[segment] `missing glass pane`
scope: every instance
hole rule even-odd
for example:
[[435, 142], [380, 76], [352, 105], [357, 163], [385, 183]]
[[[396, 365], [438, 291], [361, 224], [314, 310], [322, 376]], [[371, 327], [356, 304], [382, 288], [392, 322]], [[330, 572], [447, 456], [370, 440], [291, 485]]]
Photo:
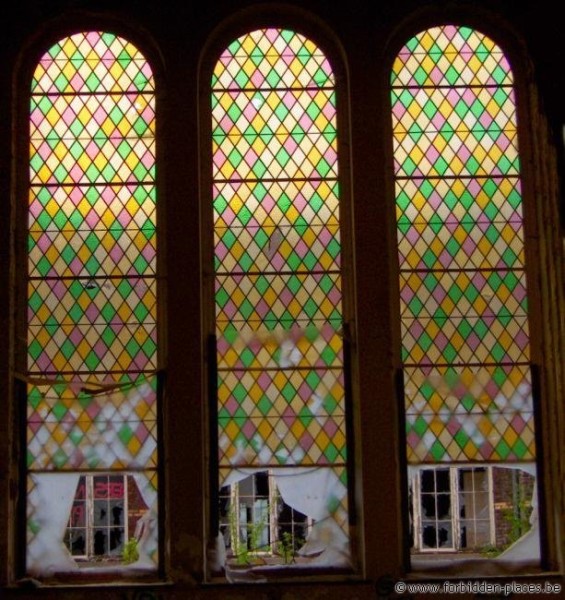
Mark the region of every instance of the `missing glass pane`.
[[147, 510], [147, 505], [143, 502], [134, 480], [125, 476], [91, 475], [80, 477], [65, 538], [65, 544], [71, 553], [76, 556], [76, 542], [73, 537], [80, 532], [80, 544], [83, 551], [81, 556], [86, 560], [96, 557], [102, 557], [108, 559], [115, 557], [119, 558], [123, 550], [125, 542], [129, 538], [128, 531], [130, 486], [134, 486], [130, 494], [138, 500], [137, 506], [132, 506], [134, 511]]
[[222, 487], [220, 494], [221, 529], [228, 552], [228, 565], [275, 564], [294, 564], [301, 561], [300, 550], [304, 545], [315, 521], [285, 502], [276, 485], [275, 478], [271, 472], [263, 471], [247, 477], [231, 485]]
[[351, 567], [347, 517], [347, 488], [344, 469], [322, 468], [282, 467], [267, 470], [255, 469], [235, 469], [225, 474], [219, 498], [219, 507], [222, 554], [226, 554], [223, 568], [229, 581], [255, 580], [281, 568], [302, 570], [321, 567], [344, 570]]
[[500, 466], [469, 466], [440, 467], [424, 466], [410, 468], [410, 489], [412, 524], [412, 554], [429, 555], [433, 553], [449, 553], [478, 558], [496, 558], [512, 560], [524, 554], [533, 559], [540, 554], [535, 487], [535, 470], [530, 466], [508, 468]]
[[140, 573], [156, 570], [157, 564], [157, 511], [156, 476], [153, 472], [115, 474], [38, 473], [30, 475], [28, 494], [28, 571], [37, 576], [54, 576], [80, 570], [86, 573], [91, 568], [132, 569]]

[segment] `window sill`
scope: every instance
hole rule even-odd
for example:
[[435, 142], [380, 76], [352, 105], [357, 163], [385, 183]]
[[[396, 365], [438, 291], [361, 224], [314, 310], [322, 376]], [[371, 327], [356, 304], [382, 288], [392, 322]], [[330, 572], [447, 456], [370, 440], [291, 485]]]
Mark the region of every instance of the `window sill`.
[[162, 585], [167, 583], [160, 579], [154, 569], [131, 569], [121, 566], [92, 566], [92, 563], [85, 563], [75, 571], [57, 572], [50, 576], [39, 579], [30, 577], [22, 578], [12, 587], [32, 589], [42, 587], [74, 587], [78, 585], [82, 586], [143, 585]]
[[505, 560], [486, 558], [478, 554], [464, 555], [450, 555], [445, 553], [437, 554], [430, 553], [425, 555], [411, 555], [411, 569], [405, 578], [416, 579], [429, 578], [440, 579], [453, 578], [523, 576], [527, 577], [534, 576], [547, 576], [548, 572], [543, 570], [539, 561], [517, 560]]
[[284, 582], [286, 581], [299, 582], [328, 581], [334, 580], [342, 581], [356, 577], [356, 573], [349, 567], [342, 567], [316, 566], [309, 564], [292, 563], [292, 564], [230, 565], [226, 567], [224, 575], [213, 577], [211, 583], [223, 583], [232, 584]]

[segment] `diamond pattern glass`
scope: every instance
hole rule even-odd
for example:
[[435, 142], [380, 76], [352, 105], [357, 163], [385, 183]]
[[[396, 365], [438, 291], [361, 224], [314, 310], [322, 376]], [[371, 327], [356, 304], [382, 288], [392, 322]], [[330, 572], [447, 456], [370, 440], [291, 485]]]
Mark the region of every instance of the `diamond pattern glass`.
[[519, 168], [514, 97], [511, 88], [480, 88], [472, 89], [467, 87], [458, 89], [393, 88], [392, 99], [394, 104], [393, 125], [395, 160], [395, 171], [398, 176], [474, 176], [517, 175]]
[[295, 89], [334, 87], [334, 78], [332, 69], [325, 55], [312, 41], [293, 31], [270, 28], [252, 32], [233, 41], [222, 53], [215, 67], [212, 80], [212, 89], [217, 90], [252, 90], [264, 88], [271, 90], [290, 88]]
[[335, 115], [335, 100], [333, 90], [314, 89], [295, 91], [245, 91], [215, 92], [213, 106], [213, 174], [216, 179], [242, 179], [335, 177], [337, 170]]
[[340, 249], [338, 200], [339, 192], [337, 181], [323, 179], [317, 180], [269, 181], [226, 183], [216, 184], [214, 191], [215, 245], [216, 272], [244, 272], [270, 270], [277, 271], [334, 271], [340, 269]]
[[455, 26], [432, 27], [413, 37], [400, 51], [393, 66], [391, 81], [393, 87], [466, 87], [513, 86], [513, 77], [509, 63], [502, 51], [490, 38], [471, 28]]
[[121, 93], [152, 92], [155, 88], [151, 69], [145, 58], [133, 44], [111, 33], [91, 31], [73, 35], [63, 39], [53, 46], [48, 51], [40, 60], [35, 70], [31, 89], [33, 94], [43, 95], [52, 94], [56, 95], [65, 94]]
[[155, 207], [154, 86], [150, 67], [139, 51], [127, 41], [112, 34], [86, 31], [63, 39], [40, 59], [33, 78], [30, 114], [30, 174], [28, 290], [28, 369], [29, 373], [98, 372], [103, 379], [107, 373], [150, 370], [156, 368], [156, 214]]
[[495, 269], [520, 268], [524, 267], [524, 244], [522, 226], [521, 197], [520, 182], [515, 178], [471, 178], [463, 179], [416, 178], [397, 180], [396, 199], [400, 267], [404, 270]]
[[[325, 55], [310, 40], [292, 31], [281, 29], [259, 29], [237, 39], [221, 54], [212, 79], [212, 123], [216, 330], [218, 375], [218, 427], [220, 480], [231, 467], [310, 467], [337, 468], [345, 478], [346, 453], [342, 323], [342, 310], [336, 112], [334, 77]], [[346, 529], [347, 506], [343, 503], [340, 524]]]
[[109, 276], [143, 276], [155, 274], [156, 262], [155, 189], [153, 185], [124, 185], [120, 186], [59, 186], [53, 189], [45, 186], [32, 188], [30, 202], [30, 220], [28, 253], [31, 277], [80, 277], [85, 275], [95, 277], [100, 271]]
[[[28, 564], [36, 564], [39, 540], [50, 535], [44, 521], [46, 517], [45, 494], [58, 472], [70, 475], [77, 471], [133, 471], [143, 494], [156, 515], [157, 423], [157, 329], [155, 142], [154, 83], [150, 65], [135, 46], [114, 34], [92, 31], [73, 35], [59, 41], [41, 58], [34, 73], [30, 103], [30, 182], [28, 219], [27, 412], [27, 463], [30, 485], [28, 496]], [[39, 481], [45, 490], [37, 495]], [[156, 539], [152, 557], [157, 560]]]
[[155, 316], [156, 306], [155, 280], [139, 278], [112, 279], [53, 279], [29, 280], [28, 320], [28, 364], [31, 372], [51, 373], [88, 372], [98, 372], [102, 375], [109, 371], [127, 372], [131, 370], [151, 370], [155, 368], [156, 341], [156, 327]]
[[413, 463], [492, 460], [497, 461], [532, 461], [535, 457], [531, 384], [528, 366], [499, 366], [464, 367], [454, 366], [419, 368], [406, 368], [405, 373], [405, 402], [407, 429], [408, 460]]
[[394, 61], [391, 93], [398, 247], [402, 349], [404, 369], [408, 454], [409, 463], [463, 461], [530, 461], [535, 457], [533, 415], [529, 366], [529, 335], [516, 112], [512, 73], [504, 53], [490, 39], [473, 29], [453, 26], [434, 27], [410, 39]]
[[345, 462], [346, 456], [345, 430], [343, 406], [343, 383], [341, 372], [294, 369], [271, 371], [267, 370], [245, 371], [233, 371], [221, 374], [218, 392], [220, 436], [219, 440], [221, 464], [245, 464], [251, 466], [331, 465]]
[[149, 469], [157, 467], [156, 376], [146, 380], [138, 379], [135, 385], [131, 384], [111, 392], [93, 393], [89, 391], [77, 391], [76, 385], [32, 386], [28, 389], [27, 443], [28, 453], [28, 468], [32, 470], [56, 470], [140, 468]]
[[527, 361], [529, 344], [525, 285], [522, 277], [518, 277], [514, 271], [439, 271], [400, 273], [404, 362], [414, 364], [460, 363], [510, 363]]

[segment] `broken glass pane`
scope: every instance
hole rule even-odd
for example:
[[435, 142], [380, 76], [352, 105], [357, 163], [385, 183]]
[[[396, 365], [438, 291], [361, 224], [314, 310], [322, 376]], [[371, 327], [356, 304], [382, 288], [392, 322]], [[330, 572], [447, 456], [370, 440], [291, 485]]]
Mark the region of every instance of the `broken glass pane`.
[[235, 470], [228, 474], [220, 493], [220, 529], [227, 552], [227, 572], [234, 566], [254, 568], [281, 565], [292, 565], [299, 567], [322, 565], [336, 568], [350, 566], [349, 544], [347, 533], [347, 490], [344, 482], [336, 477], [337, 473], [329, 469], [309, 469], [308, 474], [297, 468], [282, 468], [263, 471], [251, 469]]
[[[154, 571], [157, 567], [158, 554], [156, 473], [150, 471], [115, 475], [60, 473], [32, 473], [28, 481], [28, 539], [27, 564], [28, 572], [35, 576], [54, 577], [65, 572], [83, 570], [96, 558], [97, 569], [105, 566], [121, 570], [127, 567], [131, 572]], [[137, 557], [134, 561], [127, 560], [124, 554], [125, 542], [135, 539]]]
[[[534, 465], [507, 466], [501, 465], [473, 465], [445, 467], [426, 466], [410, 467], [412, 561], [415, 566], [447, 568], [445, 560], [481, 559], [492, 558], [502, 565], [520, 562], [534, 566], [539, 563], [540, 551]], [[441, 554], [432, 554], [441, 550]]]

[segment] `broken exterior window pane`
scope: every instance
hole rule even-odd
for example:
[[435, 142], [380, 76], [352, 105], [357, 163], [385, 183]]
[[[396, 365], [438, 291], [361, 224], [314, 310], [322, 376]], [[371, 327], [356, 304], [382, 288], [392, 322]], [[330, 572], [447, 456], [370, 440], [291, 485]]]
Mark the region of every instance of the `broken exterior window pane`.
[[423, 545], [428, 548], [452, 548], [452, 536], [450, 516], [451, 512], [451, 504], [448, 469], [424, 470], [421, 475], [421, 497], [422, 517], [421, 523]]
[[526, 483], [520, 490], [530, 508], [534, 504], [535, 448], [520, 168], [512, 71], [504, 53], [492, 40], [471, 28], [448, 25], [425, 30], [410, 40], [397, 55], [392, 74], [392, 116], [399, 260], [400, 306], [407, 448], [411, 489], [413, 550], [427, 555], [465, 552], [510, 559], [519, 555], [501, 533], [501, 520], [496, 507], [510, 502], [508, 510], [514, 514], [528, 514], [529, 524], [514, 528], [527, 545], [531, 563], [540, 562], [536, 511], [520, 509], [515, 499], [496, 500], [505, 488], [501, 481], [511, 465]]
[[461, 548], [470, 548], [475, 549], [487, 547], [492, 541], [491, 507], [494, 499], [492, 492], [491, 471], [485, 468], [471, 468], [469, 469], [459, 469], [458, 473], [459, 477], [458, 485], [459, 493], [459, 510], [461, 533], [460, 544]]
[[27, 466], [28, 488], [27, 571], [36, 577], [48, 577], [71, 571], [89, 572], [95, 558], [98, 568], [111, 563], [155, 571], [157, 563], [157, 452], [156, 247], [154, 82], [149, 64], [135, 46], [114, 34], [90, 31], [63, 38], [43, 55], [35, 69], [30, 98], [30, 190], [28, 220], [28, 270], [27, 367], [27, 422]]
[[[124, 549], [128, 541], [134, 537], [137, 556], [134, 566], [155, 569], [157, 565], [157, 506], [156, 480], [157, 461], [156, 430], [157, 377], [152, 377], [110, 392], [94, 394], [72, 394], [72, 386], [62, 384], [57, 387], [59, 393], [53, 398], [40, 393], [40, 389], [53, 394], [53, 387], [36, 385], [28, 395], [28, 466], [29, 478], [28, 501], [28, 570], [35, 575], [50, 575], [78, 567], [77, 563], [63, 558], [64, 537], [70, 556], [87, 560], [98, 556], [118, 558], [121, 564], [125, 559]], [[65, 510], [57, 516], [53, 514], [55, 507]], [[54, 548], [58, 548], [59, 558], [53, 559]], [[78, 469], [90, 471], [88, 475], [79, 474]]]
[[[150, 509], [141, 493], [133, 475], [84, 475], [80, 477], [75, 494], [72, 508], [65, 535], [65, 544], [73, 556], [85, 559], [90, 559], [96, 556], [105, 558], [122, 556], [127, 542], [133, 538], [137, 542], [143, 522], [141, 518], [148, 514]], [[135, 549], [139, 554], [138, 543]]]
[[259, 564], [278, 563], [282, 560], [283, 564], [296, 563], [298, 552], [303, 546], [312, 526], [312, 519], [286, 504], [277, 488], [274, 475], [270, 472], [260, 471], [243, 479], [232, 485], [223, 487], [220, 494], [221, 510], [221, 531], [232, 560], [240, 565], [252, 562]]
[[232, 469], [221, 474], [223, 484], [220, 493], [220, 528], [227, 551], [227, 564], [228, 578], [233, 577], [229, 569], [235, 565], [250, 568], [258, 567], [266, 577], [270, 567], [284, 565], [300, 568], [310, 566], [342, 569], [350, 567], [350, 556], [347, 515], [347, 489], [344, 467], [340, 469], [291, 467], [287, 468], [273, 468], [267, 471], [252, 468]]
[[[228, 549], [228, 566], [249, 558], [249, 551], [260, 553], [268, 564], [324, 564], [334, 566], [349, 564], [347, 503], [344, 371], [336, 117], [334, 75], [326, 57], [314, 43], [294, 31], [270, 28], [254, 31], [233, 41], [217, 62], [212, 79], [212, 118], [216, 327], [218, 379], [217, 408], [222, 525]], [[268, 472], [269, 496], [258, 494], [264, 474]], [[230, 528], [228, 517], [239, 524]]]
[[[452, 466], [447, 468], [422, 465], [410, 467], [411, 503], [411, 512], [413, 523], [413, 551], [429, 556], [433, 552], [460, 552], [469, 557], [480, 558], [500, 557], [500, 561], [512, 559], [539, 559], [539, 549], [537, 511], [535, 495], [535, 470], [531, 467], [507, 467], [490, 465], [479, 467]], [[426, 564], [419, 560], [415, 560], [416, 565]]]

